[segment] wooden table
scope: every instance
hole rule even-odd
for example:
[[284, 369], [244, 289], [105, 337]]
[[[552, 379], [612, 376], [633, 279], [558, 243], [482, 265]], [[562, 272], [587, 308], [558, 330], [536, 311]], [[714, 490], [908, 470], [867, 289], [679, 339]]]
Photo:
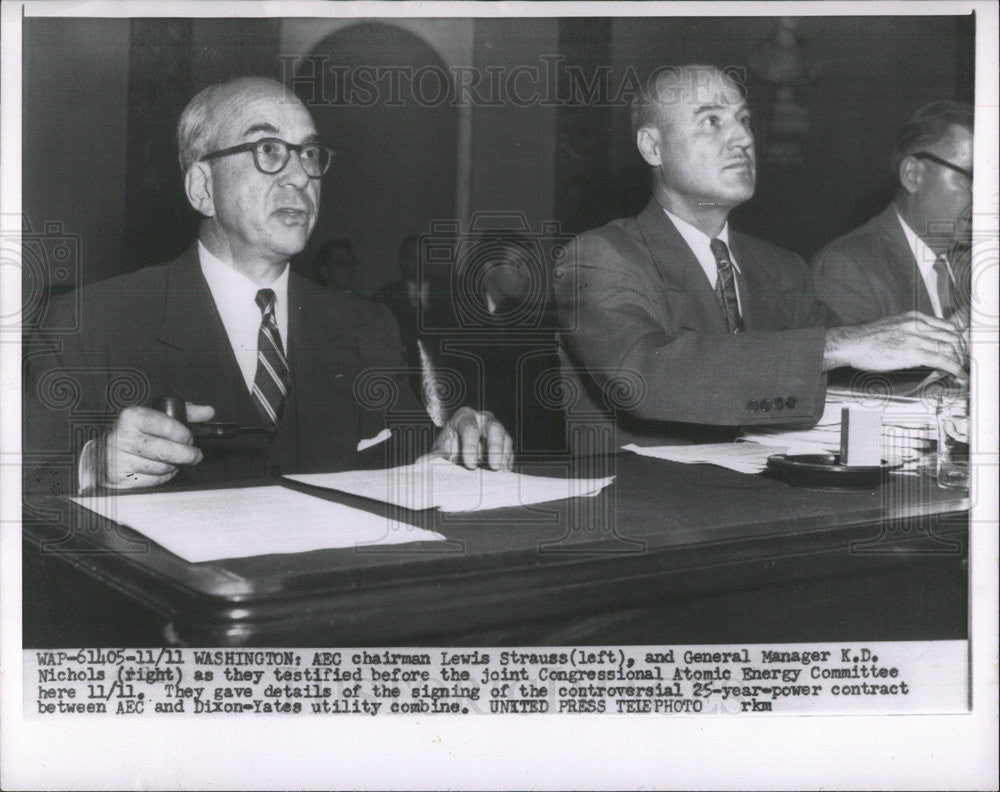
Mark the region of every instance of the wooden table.
[[[403, 512], [408, 521], [441, 532], [449, 541], [356, 550], [330, 550], [193, 564], [61, 498], [26, 499], [24, 535], [24, 647], [154, 645], [342, 646], [644, 644], [953, 639], [967, 637], [968, 499], [937, 488], [930, 478], [894, 474], [875, 491], [824, 491], [795, 488], [767, 475], [745, 475], [710, 466], [678, 464], [624, 454], [587, 473], [614, 472], [617, 481], [600, 495], [532, 507], [460, 514]], [[303, 488], [320, 496], [376, 511], [386, 507], [346, 496]], [[536, 464], [525, 471], [557, 475], [559, 466]]]

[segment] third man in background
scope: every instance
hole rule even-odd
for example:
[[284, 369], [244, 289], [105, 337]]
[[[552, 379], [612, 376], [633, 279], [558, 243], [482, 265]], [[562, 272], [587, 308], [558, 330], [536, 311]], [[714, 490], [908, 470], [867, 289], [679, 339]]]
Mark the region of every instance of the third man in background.
[[973, 108], [968, 104], [940, 100], [922, 108], [902, 127], [897, 142], [894, 163], [898, 181], [894, 201], [878, 216], [826, 246], [813, 260], [813, 274], [818, 297], [832, 307], [846, 324], [858, 324], [913, 310], [945, 319], [957, 314], [959, 323], [967, 323], [970, 282], [968, 240], [972, 204]]

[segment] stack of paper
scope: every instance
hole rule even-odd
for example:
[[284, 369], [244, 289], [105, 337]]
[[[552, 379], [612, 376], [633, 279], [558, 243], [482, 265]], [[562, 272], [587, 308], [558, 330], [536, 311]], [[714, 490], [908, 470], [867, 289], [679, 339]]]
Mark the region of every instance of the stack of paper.
[[838, 453], [840, 448], [841, 411], [846, 406], [880, 411], [882, 415], [882, 435], [883, 457], [891, 463], [914, 463], [929, 450], [936, 436], [935, 423], [935, 404], [929, 400], [913, 397], [861, 394], [855, 394], [849, 390], [830, 388], [828, 392], [823, 416], [814, 427], [807, 429], [783, 429], [779, 427], [743, 432], [742, 439], [753, 442], [786, 445], [791, 453]]
[[751, 442], [732, 442], [728, 443], [642, 447], [631, 444], [623, 446], [623, 450], [628, 450], [640, 455], [689, 464], [710, 464], [727, 468], [742, 473], [753, 474], [761, 472], [767, 467], [767, 459], [770, 455], [787, 452], [787, 446], [767, 445]]
[[75, 497], [73, 501], [115, 522], [129, 527], [191, 563], [271, 554], [298, 553], [330, 548], [341, 548], [422, 541], [444, 541], [440, 534], [279, 486], [266, 486], [185, 492]]
[[421, 459], [412, 465], [382, 470], [290, 475], [285, 478], [310, 485], [335, 490], [416, 510], [435, 508], [448, 512], [472, 511], [529, 505], [574, 497], [596, 495], [613, 481], [613, 477], [594, 479], [573, 479], [530, 476], [512, 472], [480, 469], [470, 470], [442, 459]]
[[913, 468], [936, 440], [935, 417], [935, 404], [932, 400], [913, 397], [855, 394], [849, 390], [829, 388], [822, 417], [815, 426], [803, 429], [774, 428], [756, 428], [742, 433], [741, 442], [727, 443], [641, 447], [631, 444], [622, 447], [637, 454], [689, 464], [712, 464], [744, 473], [759, 473], [766, 468], [768, 456], [779, 453], [806, 454], [840, 453], [842, 408], [846, 406], [880, 411], [882, 415], [882, 457], [891, 463]]

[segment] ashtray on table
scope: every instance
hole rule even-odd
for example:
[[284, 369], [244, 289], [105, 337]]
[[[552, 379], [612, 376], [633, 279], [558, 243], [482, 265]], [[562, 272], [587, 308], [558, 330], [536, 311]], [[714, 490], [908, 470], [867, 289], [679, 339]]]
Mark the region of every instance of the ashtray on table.
[[873, 489], [879, 487], [885, 479], [889, 471], [901, 467], [901, 463], [891, 464], [883, 459], [880, 465], [870, 466], [849, 466], [841, 464], [839, 454], [825, 453], [827, 454], [776, 454], [768, 457], [768, 468], [776, 472], [790, 485], [816, 489]]

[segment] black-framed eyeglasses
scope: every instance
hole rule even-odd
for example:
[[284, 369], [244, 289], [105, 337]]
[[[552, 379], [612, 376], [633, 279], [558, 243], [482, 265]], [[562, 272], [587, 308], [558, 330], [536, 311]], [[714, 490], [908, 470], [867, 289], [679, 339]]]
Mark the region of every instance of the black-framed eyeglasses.
[[964, 176], [972, 181], [973, 177], [973, 173], [972, 169], [966, 169], [929, 152], [922, 151], [913, 153], [909, 155], [917, 159], [929, 161], [951, 170]]
[[260, 172], [267, 174], [275, 174], [284, 169], [293, 151], [297, 153], [303, 169], [309, 178], [320, 178], [327, 172], [335, 155], [334, 151], [327, 147], [318, 143], [293, 144], [277, 138], [263, 138], [210, 153], [201, 157], [199, 161], [206, 161], [248, 151], [252, 152], [255, 165]]

